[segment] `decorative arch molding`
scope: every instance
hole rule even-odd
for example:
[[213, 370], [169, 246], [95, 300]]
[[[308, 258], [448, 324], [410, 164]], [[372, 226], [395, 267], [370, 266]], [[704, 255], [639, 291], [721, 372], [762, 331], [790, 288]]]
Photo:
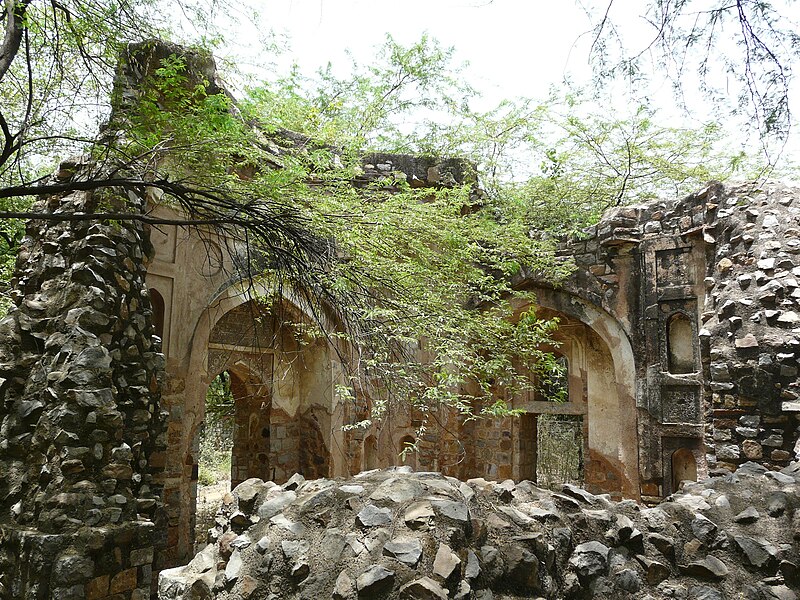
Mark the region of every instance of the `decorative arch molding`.
[[[262, 282], [247, 283], [239, 282], [224, 289], [210, 302], [197, 321], [188, 358], [188, 373], [200, 374], [201, 381], [206, 387], [217, 373], [210, 373], [208, 367], [208, 344], [215, 326], [232, 311], [260, 297], [268, 297], [276, 291]], [[281, 295], [281, 300], [286, 306], [288, 311], [292, 312], [302, 318], [313, 319], [319, 316], [313, 313], [299, 301], [297, 297], [288, 294], [284, 291]], [[185, 410], [203, 415], [198, 395], [189, 393], [189, 384], [187, 380], [187, 390]], [[330, 370], [330, 356], [325, 352], [325, 368]], [[332, 323], [322, 323], [327, 326]], [[269, 349], [263, 349], [266, 353]]]
[[[587, 373], [587, 406], [589, 450], [589, 462], [587, 466], [587, 485], [599, 487], [611, 492], [615, 487], [621, 495], [628, 498], [639, 499], [639, 456], [636, 377], [636, 361], [630, 336], [618, 319], [599, 306], [566, 291], [545, 287], [528, 286], [536, 295], [535, 306], [564, 315], [585, 325], [602, 343], [602, 347], [592, 348], [591, 339], [579, 345]], [[522, 310], [528, 305], [520, 303], [515, 309]]]
[[[197, 482], [190, 474], [196, 464], [198, 429], [205, 417], [205, 396], [209, 383], [222, 371], [229, 371], [240, 379], [256, 403], [268, 403], [268, 414], [253, 428], [260, 434], [257, 442], [271, 444], [269, 451], [261, 447], [251, 460], [233, 461], [241, 466], [239, 474], [233, 473], [233, 481], [237, 482], [259, 470], [259, 478], [282, 480], [308, 466], [311, 478], [344, 475], [341, 470], [346, 468], [341, 431], [343, 419], [336, 405], [334, 387], [340, 370], [327, 341], [313, 342], [303, 347], [269, 348], [239, 348], [235, 344], [210, 343], [215, 328], [228, 315], [261, 297], [274, 296], [275, 290], [260, 282], [247, 283], [239, 282], [224, 288], [208, 304], [196, 320], [182, 371], [188, 374], [177, 392], [180, 411], [175, 418], [182, 422], [170, 444], [171, 449], [180, 455], [184, 468], [182, 476], [174, 485], [184, 497], [195, 498]], [[287, 314], [298, 321], [320, 317], [328, 320], [331, 315], [314, 315], [299, 298], [285, 290], [276, 301], [283, 303]], [[195, 506], [191, 503], [179, 503], [178, 545], [185, 550], [190, 547]], [[248, 433], [254, 407], [248, 407], [247, 419], [240, 424], [242, 434]], [[230, 353], [222, 360], [209, 361], [210, 355], [221, 352]], [[297, 457], [286, 464], [281, 457], [289, 454]], [[332, 318], [326, 325], [333, 325]]]

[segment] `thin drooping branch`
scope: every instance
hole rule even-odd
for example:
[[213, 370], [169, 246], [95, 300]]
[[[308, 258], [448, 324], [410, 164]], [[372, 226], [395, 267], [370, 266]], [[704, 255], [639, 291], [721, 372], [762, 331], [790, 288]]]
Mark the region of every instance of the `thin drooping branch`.
[[[672, 81], [676, 95], [683, 100], [684, 88], [688, 87], [686, 66], [695, 63], [700, 87], [714, 104], [730, 95], [728, 89], [718, 90], [719, 81], [727, 82], [732, 75], [741, 89], [736, 95], [737, 109], [746, 111], [759, 134], [765, 153], [773, 141], [778, 143], [777, 156], [766, 155], [770, 164], [774, 164], [787, 140], [793, 125], [789, 99], [792, 75], [791, 64], [800, 54], [800, 42], [794, 27], [774, 1], [750, 0], [717, 0], [712, 3], [703, 3], [698, 0], [664, 1], [643, 3], [642, 18], [654, 29], [650, 41], [638, 50], [629, 50], [626, 46], [625, 30], [615, 26], [610, 13], [614, 0], [604, 0], [595, 25], [591, 31], [593, 39], [589, 52], [590, 60], [595, 62], [598, 83], [611, 80], [613, 75], [619, 74], [636, 82], [643, 79], [641, 61], [649, 58], [657, 64], [656, 73], [663, 73]], [[614, 37], [617, 41], [618, 61], [611, 58], [604, 40]], [[717, 46], [735, 43], [743, 51], [735, 60], [728, 57], [733, 53]], [[585, 7], [586, 12], [591, 16], [591, 8]], [[714, 71], [725, 74], [718, 78]]]
[[609, 14], [613, 4], [614, 0], [609, 0], [603, 17], [600, 23], [596, 28], [596, 34], [592, 43], [590, 47], [590, 55], [594, 52], [595, 48], [603, 34], [607, 21], [608, 23]]
[[136, 221], [152, 225], [169, 225], [183, 227], [209, 225], [238, 225], [243, 226], [247, 224], [244, 220], [237, 220], [226, 217], [189, 219], [172, 219], [142, 214], [114, 212], [80, 213], [48, 213], [24, 211], [0, 211], [0, 219], [19, 219], [60, 222], [77, 222], [91, 220]]

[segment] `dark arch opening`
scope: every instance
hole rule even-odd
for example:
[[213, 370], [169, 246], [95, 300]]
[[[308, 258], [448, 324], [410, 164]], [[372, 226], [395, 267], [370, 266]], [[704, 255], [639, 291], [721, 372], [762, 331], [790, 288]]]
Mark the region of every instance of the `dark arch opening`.
[[162, 295], [155, 288], [150, 288], [149, 291], [152, 310], [152, 321], [155, 333], [163, 342], [164, 337], [165, 317], [165, 302]]
[[363, 445], [363, 470], [367, 471], [379, 468], [378, 451], [377, 439], [374, 435], [370, 435], [365, 438]]

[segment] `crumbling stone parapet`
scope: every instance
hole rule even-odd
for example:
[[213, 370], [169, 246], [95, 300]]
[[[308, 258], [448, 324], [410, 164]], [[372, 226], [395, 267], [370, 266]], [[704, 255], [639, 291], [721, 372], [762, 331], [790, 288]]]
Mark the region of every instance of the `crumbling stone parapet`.
[[[640, 482], [643, 496], [661, 497], [675, 490], [689, 457], [677, 451], [690, 451], [699, 473], [720, 468], [726, 473], [747, 460], [755, 460], [772, 469], [784, 466], [795, 456], [800, 410], [800, 379], [798, 375], [800, 352], [800, 207], [796, 206], [800, 193], [797, 188], [772, 182], [764, 184], [711, 185], [688, 197], [612, 209], [579, 240], [563, 240], [558, 255], [575, 262], [576, 270], [562, 287], [575, 306], [583, 301], [597, 307], [619, 323], [634, 351]], [[527, 274], [517, 285], [544, 290], [548, 284], [539, 282], [534, 274]], [[759, 424], [741, 425], [760, 417]], [[676, 455], [683, 458], [673, 465]]]

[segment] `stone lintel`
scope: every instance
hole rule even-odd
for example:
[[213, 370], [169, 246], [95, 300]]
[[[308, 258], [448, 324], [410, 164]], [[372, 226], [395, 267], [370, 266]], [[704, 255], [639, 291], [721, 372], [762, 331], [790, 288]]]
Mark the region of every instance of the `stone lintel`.
[[527, 413], [542, 414], [552, 414], [575, 415], [587, 414], [587, 407], [585, 403], [565, 402], [531, 401], [523, 403], [515, 403], [514, 408], [523, 410]]

